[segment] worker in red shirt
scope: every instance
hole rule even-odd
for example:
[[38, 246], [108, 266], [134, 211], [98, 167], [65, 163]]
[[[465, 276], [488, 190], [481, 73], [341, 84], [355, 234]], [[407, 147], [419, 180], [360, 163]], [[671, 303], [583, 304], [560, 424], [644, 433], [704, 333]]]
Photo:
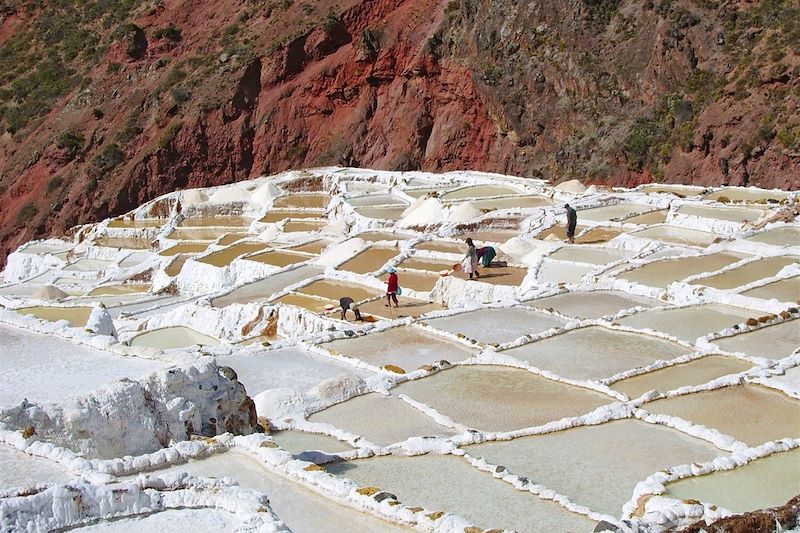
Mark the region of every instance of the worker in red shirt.
[[398, 277], [396, 271], [395, 267], [389, 267], [386, 271], [390, 274], [387, 283], [387, 292], [386, 294], [387, 302], [386, 306], [390, 308], [393, 300], [395, 307], [399, 307], [398, 299], [397, 298], [397, 294], [399, 287]]

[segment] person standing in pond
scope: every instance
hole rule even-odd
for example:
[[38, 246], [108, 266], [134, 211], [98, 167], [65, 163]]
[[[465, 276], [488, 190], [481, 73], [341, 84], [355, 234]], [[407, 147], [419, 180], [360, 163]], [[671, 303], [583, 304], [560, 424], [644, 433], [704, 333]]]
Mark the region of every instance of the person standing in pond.
[[362, 321], [363, 319], [359, 309], [354, 301], [352, 297], [342, 297], [339, 301], [341, 309], [341, 319], [347, 321], [346, 314], [348, 310], [352, 310], [354, 313], [357, 321]]
[[483, 267], [490, 268], [493, 260], [497, 256], [496, 251], [492, 246], [488, 246], [477, 249], [477, 255]]
[[567, 203], [565, 206], [567, 218], [567, 238], [570, 244], [574, 244], [574, 237], [576, 229], [577, 221], [577, 215], [576, 210]]
[[395, 307], [399, 307], [397, 295], [399, 284], [398, 276], [394, 267], [389, 267], [386, 271], [390, 274], [387, 283], [387, 291], [386, 296], [387, 302], [386, 306], [390, 308], [393, 300]]
[[465, 272], [469, 274], [469, 279], [473, 279], [473, 274], [475, 278], [479, 278], [480, 274], [478, 270], [478, 255], [477, 250], [471, 238], [466, 238], [466, 244], [468, 245], [468, 249], [464, 259]]

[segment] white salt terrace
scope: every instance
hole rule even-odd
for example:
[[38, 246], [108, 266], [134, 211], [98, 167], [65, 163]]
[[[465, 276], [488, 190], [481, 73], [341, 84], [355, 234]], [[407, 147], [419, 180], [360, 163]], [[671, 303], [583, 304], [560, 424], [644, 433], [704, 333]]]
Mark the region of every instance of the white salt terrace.
[[[690, 522], [676, 519], [688, 498], [735, 513], [782, 504], [800, 491], [800, 460], [782, 439], [800, 439], [800, 324], [797, 244], [800, 239], [800, 220], [788, 220], [756, 230], [785, 206], [796, 206], [798, 193], [661, 184], [581, 195], [542, 183], [466, 171], [438, 175], [349, 169], [312, 169], [207, 190], [179, 191], [106, 223], [83, 228], [79, 237], [31, 243], [10, 257], [0, 288], [0, 414], [22, 402], [61, 402], [120, 379], [140, 379], [172, 362], [207, 361], [233, 369], [272, 434], [217, 441], [195, 438], [191, 445], [205, 458], [156, 470], [226, 478], [265, 494], [275, 512], [293, 531], [465, 531], [463, 524], [534, 532], [591, 531], [599, 518], [632, 520], [641, 530], [674, 531]], [[241, 517], [204, 503], [198, 509], [177, 509], [88, 525], [81, 530], [228, 530], [248, 523]], [[65, 482], [75, 477], [58, 463], [0, 444], [0, 495], [29, 491], [33, 485]], [[472, 218], [410, 230], [396, 223], [412, 199], [437, 191], [447, 211], [468, 201], [483, 213]], [[494, 246], [513, 266], [482, 270], [481, 280], [466, 282], [463, 272], [440, 276], [463, 257], [466, 237]], [[668, 482], [663, 500], [648, 500], [661, 489], [648, 485], [640, 501], [632, 502], [635, 486], [654, 474], [723, 457], [730, 469]], [[87, 331], [92, 306], [105, 302], [120, 338]], [[404, 293], [399, 309], [385, 307], [386, 266], [396, 265]], [[580, 207], [577, 244], [566, 244], [563, 207], [567, 201]], [[399, 504], [356, 495], [343, 479], [396, 494]], [[64, 428], [57, 444], [38, 441], [57, 458], [78, 445], [72, 429]], [[353, 297], [368, 321], [340, 320], [339, 298]], [[99, 415], [77, 401], [71, 409], [91, 427]], [[0, 438], [19, 444], [21, 428], [3, 426]], [[623, 514], [624, 504], [648, 502], [648, 513]], [[764, 445], [761, 457], [740, 465], [753, 451], [734, 449]], [[210, 442], [228, 442], [229, 452], [208, 454]], [[180, 196], [183, 213], [163, 214]], [[18, 500], [37, 512], [31, 495]], [[151, 411], [130, 413], [148, 422]], [[265, 332], [266, 316], [279, 332]], [[252, 456], [245, 449], [262, 444]]]

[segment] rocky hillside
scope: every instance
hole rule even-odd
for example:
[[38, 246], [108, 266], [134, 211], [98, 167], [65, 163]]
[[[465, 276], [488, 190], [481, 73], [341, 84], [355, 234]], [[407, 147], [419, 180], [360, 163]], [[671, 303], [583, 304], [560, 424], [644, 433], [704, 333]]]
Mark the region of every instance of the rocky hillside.
[[629, 185], [649, 180], [797, 188], [800, 172], [800, 8], [795, 0], [377, 0], [85, 0], [0, 0], [0, 261], [21, 242], [124, 211], [156, 195], [181, 187], [220, 184], [290, 168], [337, 164], [392, 169], [446, 170], [464, 168]]

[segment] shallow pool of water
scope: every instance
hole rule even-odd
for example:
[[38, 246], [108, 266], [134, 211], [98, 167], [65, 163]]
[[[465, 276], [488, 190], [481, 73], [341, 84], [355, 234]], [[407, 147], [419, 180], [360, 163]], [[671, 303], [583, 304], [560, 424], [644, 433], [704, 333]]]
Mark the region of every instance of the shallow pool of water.
[[[424, 257], [412, 256], [402, 261], [397, 267], [421, 270], [437, 273], [444, 270], [450, 270], [455, 263], [453, 261], [437, 260]], [[467, 250], [465, 247], [463, 251]]]
[[539, 268], [537, 275], [537, 280], [544, 283], [580, 283], [584, 276], [597, 267], [594, 265], [583, 264], [581, 265], [548, 259], [544, 259]]
[[297, 292], [326, 298], [337, 301], [344, 296], [349, 296], [358, 302], [385, 294], [381, 290], [355, 283], [345, 282], [323, 279], [314, 282], [298, 289]]
[[244, 525], [235, 515], [223, 510], [208, 508], [201, 508], [197, 509], [171, 509], [151, 514], [100, 522], [96, 524], [70, 530], [82, 533], [129, 533], [143, 530], [160, 531], [234, 531]]
[[346, 201], [355, 208], [381, 206], [405, 206], [406, 202], [399, 197], [393, 194], [386, 193], [384, 194], [369, 194], [364, 196], [349, 198]]
[[736, 207], [715, 207], [711, 206], [686, 204], [679, 207], [676, 212], [680, 214], [718, 220], [730, 221], [739, 223], [750, 222], [755, 222], [765, 215], [766, 211], [759, 209], [752, 209]]
[[586, 292], [569, 292], [530, 301], [528, 304], [543, 309], [551, 308], [565, 315], [586, 319], [593, 319], [616, 314], [622, 310], [640, 306], [648, 307], [665, 304], [658, 300], [615, 291], [590, 291]]
[[793, 497], [800, 493], [800, 450], [793, 450], [773, 454], [729, 471], [722, 471], [700, 476], [686, 478], [667, 485], [665, 496], [680, 499], [693, 499], [722, 507], [736, 513], [741, 513], [783, 505]]
[[366, 274], [382, 270], [383, 266], [391, 259], [397, 256], [399, 252], [398, 248], [386, 247], [372, 246], [344, 263], [337, 268], [340, 270], [344, 270], [360, 274]]
[[160, 227], [168, 221], [164, 219], [114, 219], [109, 222], [108, 227], [111, 228], [156, 228]]
[[181, 271], [187, 259], [191, 257], [190, 255], [178, 254], [174, 258], [165, 269], [165, 272], [168, 276], [173, 277], [177, 276]]
[[569, 261], [599, 265], [615, 262], [635, 255], [635, 252], [624, 250], [608, 248], [581, 246], [564, 246], [548, 256], [548, 257], [556, 260]]
[[367, 218], [373, 219], [397, 221], [401, 219], [406, 208], [404, 205], [399, 207], [360, 207], [355, 209], [357, 213]]
[[626, 394], [631, 398], [636, 398], [649, 391], [655, 389], [661, 392], [667, 392], [685, 386], [691, 386], [703, 384], [722, 376], [741, 372], [752, 368], [752, 364], [730, 357], [711, 355], [686, 363], [675, 365], [622, 380], [611, 385], [612, 388]]
[[132, 295], [145, 293], [149, 292], [151, 285], [147, 284], [132, 284], [128, 285], [110, 285], [94, 288], [87, 296], [98, 296], [109, 295], [113, 296], [124, 295]]
[[553, 201], [547, 197], [534, 195], [532, 196], [518, 196], [472, 200], [471, 203], [480, 210], [487, 211], [505, 209], [515, 209], [532, 208], [552, 205]]
[[597, 326], [593, 326], [570, 331], [502, 352], [542, 369], [550, 371], [563, 377], [581, 380], [607, 378], [623, 371], [648, 365], [658, 360], [669, 360], [685, 354], [688, 350], [675, 343], [641, 334], [612, 330]]
[[285, 233], [304, 232], [314, 232], [321, 229], [327, 225], [327, 221], [319, 221], [308, 219], [309, 220], [289, 221], [284, 225], [283, 230]]
[[298, 246], [294, 246], [290, 248], [292, 251], [308, 253], [318, 255], [326, 248], [331, 244], [331, 241], [323, 239], [320, 239], [303, 244]]
[[219, 267], [225, 267], [229, 265], [236, 259], [244, 255], [251, 254], [264, 250], [269, 247], [266, 243], [248, 242], [242, 242], [244, 243], [234, 244], [197, 260], [197, 261]]
[[195, 254], [204, 252], [208, 247], [208, 243], [180, 243], [160, 252], [160, 255], [165, 256], [172, 256], [180, 254]]
[[[390, 308], [386, 307], [386, 300], [383, 298], [362, 304], [359, 307], [362, 314], [372, 315], [376, 317], [387, 319], [393, 319], [403, 317], [417, 317], [423, 314], [444, 309], [442, 305], [424, 300], [417, 300], [408, 298], [401, 295], [398, 299], [400, 305], [399, 309], [394, 307]], [[352, 314], [348, 314], [348, 319], [352, 319]]]
[[24, 315], [33, 315], [40, 319], [53, 322], [61, 320], [67, 320], [72, 327], [81, 327], [85, 326], [93, 308], [87, 307], [59, 307], [35, 306], [17, 309], [17, 312]]
[[452, 436], [455, 432], [438, 424], [432, 419], [395, 396], [383, 396], [376, 392], [356, 397], [323, 410], [308, 417], [308, 421], [326, 423], [361, 436], [378, 445], [385, 446], [404, 441], [411, 437], [434, 436]]
[[691, 246], [706, 247], [715, 241], [718, 237], [718, 235], [708, 232], [675, 226], [665, 225], [651, 227], [630, 233], [631, 236], [643, 238], [653, 239], [665, 242]]
[[578, 213], [578, 218], [598, 222], [600, 222], [624, 219], [635, 214], [642, 214], [653, 210], [653, 207], [649, 205], [620, 203], [622, 204], [612, 205], [581, 210]]
[[291, 292], [272, 301], [273, 304], [281, 303], [298, 307], [317, 313], [324, 313], [328, 310], [326, 308], [332, 305], [336, 305], [337, 300], [315, 296], [293, 292]]
[[249, 227], [253, 219], [237, 216], [213, 216], [211, 217], [190, 217], [186, 218], [177, 225], [182, 228], [187, 227]]
[[[475, 244], [479, 247], [487, 245], [495, 245], [504, 243], [510, 239], [519, 235], [519, 231], [510, 229], [481, 229], [476, 231], [462, 234], [454, 237], [463, 241], [468, 237], [471, 237], [475, 242]], [[465, 246], [464, 244], [464, 253], [466, 253]]]
[[625, 219], [624, 223], [644, 225], [651, 225], [662, 224], [666, 221], [668, 210], [657, 210], [651, 212], [633, 216]]
[[796, 348], [800, 347], [800, 321], [795, 320], [761, 328], [755, 331], [743, 333], [730, 337], [719, 339], [712, 341], [724, 350], [734, 352], [742, 352], [752, 356], [779, 359], [790, 355]]
[[466, 246], [463, 241], [457, 242], [432, 240], [434, 241], [427, 241], [416, 244], [414, 248], [418, 250], [426, 250], [439, 252], [463, 254], [466, 250]]
[[797, 256], [779, 256], [766, 258], [749, 263], [735, 269], [712, 276], [699, 279], [693, 282], [694, 284], [707, 286], [719, 289], [732, 289], [762, 279], [774, 276], [783, 268], [800, 260]]
[[393, 241], [400, 241], [412, 238], [412, 236], [407, 234], [376, 231], [371, 231], [362, 233], [356, 236], [368, 242]]
[[507, 442], [495, 442], [466, 447], [464, 451], [474, 456], [483, 457], [492, 464], [505, 466], [511, 473], [528, 477], [532, 482], [544, 485], [569, 497], [573, 502], [587, 506], [594, 511], [616, 516], [621, 516], [623, 505], [629, 501], [638, 482], [666, 467], [710, 460], [724, 453], [704, 441], [687, 436], [673, 429], [636, 420], [617, 420], [594, 426], [580, 427], [543, 435], [520, 438]]
[[212, 304], [216, 307], [224, 307], [233, 303], [247, 304], [256, 301], [264, 301], [285, 288], [322, 273], [322, 269], [309, 265], [304, 265], [294, 269], [271, 275], [261, 280], [238, 287], [229, 293], [218, 297], [212, 300]]
[[710, 391], [704, 391], [682, 396], [659, 400], [644, 404], [642, 408], [650, 412], [671, 415], [716, 429], [725, 434], [731, 435], [751, 446], [757, 446], [766, 442], [786, 438], [800, 438], [800, 400], [793, 399], [783, 393], [762, 386], [743, 384]]
[[[494, 285], [519, 286], [527, 275], [529, 271], [524, 268], [514, 267], [506, 266], [508, 267], [495, 266], [488, 268], [480, 266], [479, 269], [480, 277], [478, 281]], [[453, 275], [467, 280], [468, 275], [462, 272]]]
[[679, 195], [683, 197], [695, 196], [706, 190], [704, 187], [699, 186], [695, 186], [663, 184], [653, 184], [642, 187], [640, 190], [647, 193], [671, 193]]
[[283, 431], [273, 432], [271, 435], [281, 448], [291, 453], [298, 458], [304, 460], [312, 461], [313, 456], [313, 452], [322, 452], [328, 454], [334, 454], [353, 450], [353, 448], [346, 443], [327, 435], [311, 433], [300, 431], [287, 430]]
[[395, 494], [405, 505], [425, 507], [429, 511], [448, 511], [467, 519], [483, 528], [498, 528], [535, 533], [592, 531], [595, 523], [584, 516], [573, 513], [553, 502], [541, 499], [533, 494], [516, 490], [510, 485], [474, 468], [461, 458], [449, 455], [429, 455], [408, 457], [391, 455], [329, 465], [325, 468], [330, 472], [351, 479], [363, 486], [376, 486]]
[[271, 265], [282, 268], [290, 265], [304, 262], [314, 258], [316, 256], [293, 252], [280, 250], [271, 250], [246, 258], [249, 260]]
[[619, 320], [620, 324], [636, 328], [647, 328], [667, 333], [687, 342], [693, 343], [699, 337], [728, 328], [745, 321], [756, 312], [736, 307], [714, 304], [707, 304], [673, 309], [649, 310], [626, 317]]
[[731, 187], [712, 192], [704, 197], [704, 200], [720, 200], [724, 197], [735, 202], [761, 202], [769, 200], [781, 201], [788, 197], [788, 191], [773, 191], [767, 190], [736, 187]]
[[721, 269], [746, 257], [746, 255], [727, 252], [720, 252], [704, 255], [659, 260], [619, 274], [617, 277], [652, 287], [665, 288], [674, 282], [696, 275]]
[[321, 345], [323, 348], [365, 361], [376, 366], [394, 365], [411, 372], [423, 365], [434, 363], [442, 359], [452, 362], [468, 359], [477, 353], [477, 350], [424, 331], [415, 326], [401, 326], [384, 331], [354, 338], [338, 340]]
[[440, 277], [438, 274], [401, 269], [398, 270], [399, 286], [403, 289], [410, 289], [422, 292], [430, 292], [434, 287]]
[[404, 383], [391, 391], [397, 394], [404, 394], [437, 410], [455, 421], [476, 429], [491, 431], [507, 431], [540, 425], [566, 417], [584, 414], [612, 401], [609, 397], [593, 391], [545, 379], [525, 370], [496, 366], [479, 365], [466, 367], [462, 366], [439, 372], [430, 377]]
[[195, 228], [175, 229], [166, 237], [169, 239], [175, 240], [198, 241], [214, 241], [230, 232], [230, 228], [221, 227], [217, 228], [211, 227], [206, 227], [204, 228]]
[[196, 345], [203, 345], [214, 346], [219, 344], [219, 340], [213, 337], [206, 335], [184, 326], [175, 326], [148, 331], [133, 337], [130, 341], [130, 346], [137, 346], [164, 349], [181, 348]]
[[558, 318], [538, 312], [533, 309], [520, 306], [516, 307], [497, 309], [483, 309], [446, 317], [428, 320], [428, 324], [433, 327], [456, 334], [460, 333], [486, 344], [509, 342], [527, 334], [536, 334], [551, 328], [563, 326], [564, 321]]
[[283, 208], [313, 208], [322, 209], [326, 207], [330, 201], [331, 197], [326, 194], [317, 193], [305, 194], [294, 194], [280, 197], [275, 200], [272, 207]]
[[67, 266], [62, 270], [66, 271], [87, 272], [98, 272], [114, 264], [112, 261], [90, 258], [82, 258]]
[[[577, 244], [597, 244], [606, 242], [623, 233], [623, 229], [599, 227], [583, 232], [586, 228], [583, 226], [578, 226], [576, 232], [579, 236], [574, 239]], [[560, 224], [544, 230], [535, 236], [539, 240], [556, 239], [560, 241], [567, 241], [566, 230], [566, 226]]]
[[297, 210], [279, 209], [277, 210], [272, 210], [265, 215], [260, 221], [266, 223], [276, 223], [286, 219], [300, 219], [319, 218], [324, 217], [324, 211], [318, 210]]
[[151, 248], [151, 239], [128, 237], [130, 238], [120, 237], [100, 237], [94, 240], [94, 245], [98, 246], [115, 248], [137, 250], [147, 250]]
[[800, 242], [800, 227], [780, 227], [756, 234], [746, 239], [748, 241], [764, 243], [779, 246], [793, 246]]
[[795, 276], [777, 281], [742, 292], [741, 295], [764, 299], [775, 299], [782, 302], [797, 302], [800, 297], [800, 277]]
[[218, 245], [223, 246], [227, 246], [239, 241], [245, 238], [251, 237], [255, 237], [254, 235], [245, 233], [228, 233], [221, 237], [217, 242]]

